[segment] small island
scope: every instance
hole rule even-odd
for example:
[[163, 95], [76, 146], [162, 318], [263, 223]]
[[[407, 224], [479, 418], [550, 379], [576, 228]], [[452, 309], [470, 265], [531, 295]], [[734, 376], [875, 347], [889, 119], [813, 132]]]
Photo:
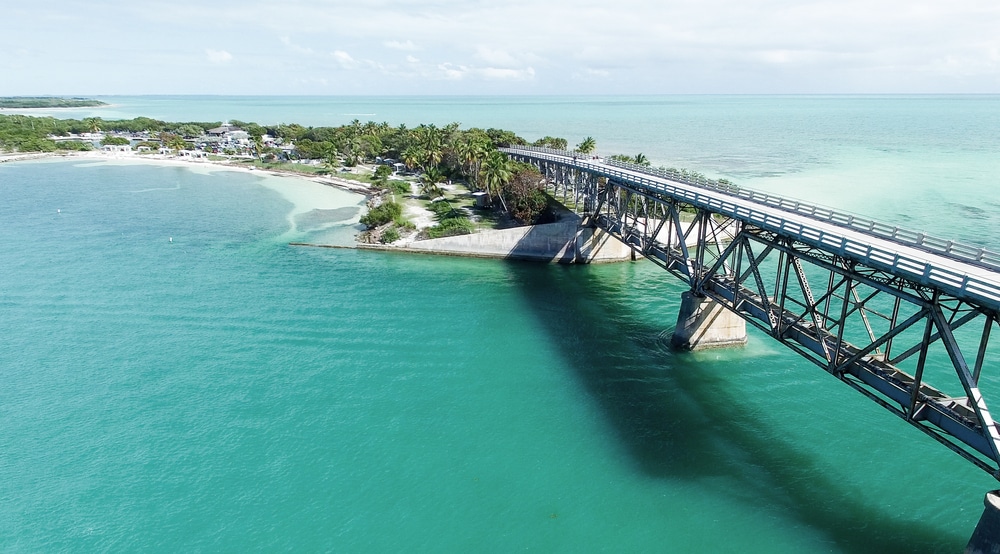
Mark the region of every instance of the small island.
[[[498, 149], [509, 145], [532, 146], [567, 152], [570, 143], [564, 138], [546, 136], [531, 142], [506, 129], [462, 128], [457, 122], [446, 125], [423, 124], [413, 127], [355, 120], [337, 127], [308, 127], [297, 124], [262, 125], [244, 121], [169, 122], [143, 117], [126, 120], [105, 120], [94, 116], [82, 120], [0, 113], [0, 162], [67, 154], [127, 157], [136, 160], [208, 163], [247, 170], [262, 170], [281, 175], [293, 175], [366, 195], [368, 200], [356, 239], [356, 247], [495, 257], [520, 257], [551, 260], [562, 259], [579, 234], [578, 198], [554, 198], [545, 189], [545, 178], [534, 165], [515, 162]], [[597, 146], [590, 136], [572, 148], [576, 155], [589, 156]], [[646, 156], [617, 154], [609, 158], [648, 167]], [[538, 252], [513, 249], [529, 242], [528, 238], [538, 238]], [[608, 254], [616, 261], [629, 253]], [[326, 246], [322, 244], [292, 243], [298, 246]]]
[[0, 97], [0, 109], [23, 109], [46, 108], [69, 108], [92, 107], [106, 106], [106, 103], [98, 100], [83, 98], [78, 98], [52, 97], [44, 96], [42, 97]]

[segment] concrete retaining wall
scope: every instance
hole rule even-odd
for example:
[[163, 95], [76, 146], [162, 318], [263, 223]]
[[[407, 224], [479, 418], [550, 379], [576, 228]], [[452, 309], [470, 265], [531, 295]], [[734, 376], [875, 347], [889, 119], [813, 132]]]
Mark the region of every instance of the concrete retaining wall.
[[579, 226], [580, 220], [575, 217], [557, 223], [479, 232], [474, 234], [416, 241], [397, 249], [406, 251], [465, 256], [532, 260], [559, 263], [590, 263], [613, 262], [633, 259], [632, 250], [627, 246], [602, 230]]

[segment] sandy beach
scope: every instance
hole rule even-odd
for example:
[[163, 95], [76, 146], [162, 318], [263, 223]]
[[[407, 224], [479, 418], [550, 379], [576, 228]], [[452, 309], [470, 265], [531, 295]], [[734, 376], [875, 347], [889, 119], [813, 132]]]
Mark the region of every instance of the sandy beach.
[[[139, 155], [128, 153], [91, 151], [63, 153], [28, 153], [0, 154], [0, 163], [17, 161], [76, 160], [83, 165], [140, 165], [183, 167], [187, 170], [201, 174], [209, 174], [225, 171], [241, 172], [259, 178], [261, 185], [276, 192], [293, 206], [288, 214], [289, 229], [288, 234], [290, 239], [302, 231], [316, 231], [331, 226], [334, 221], [338, 227], [357, 225], [371, 192], [370, 186], [355, 181], [325, 176], [312, 176], [292, 172], [254, 169], [224, 162], [166, 156], [157, 154]], [[344, 242], [341, 235], [335, 242]]]

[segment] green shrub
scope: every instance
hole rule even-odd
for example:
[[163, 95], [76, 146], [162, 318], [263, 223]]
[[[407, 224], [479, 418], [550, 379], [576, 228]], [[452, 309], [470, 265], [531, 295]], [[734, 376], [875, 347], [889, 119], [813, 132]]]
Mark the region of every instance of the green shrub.
[[396, 228], [411, 231], [415, 230], [416, 227], [415, 224], [401, 216], [394, 219], [394, 224]]
[[359, 221], [370, 229], [386, 224], [393, 221], [402, 215], [402, 206], [394, 201], [386, 201], [374, 208], [373, 208], [364, 216]]
[[460, 235], [471, 234], [474, 230], [474, 226], [472, 222], [465, 218], [449, 218], [444, 220], [439, 224], [433, 227], [426, 229], [426, 233], [429, 238], [437, 238]]
[[93, 146], [90, 142], [72, 141], [56, 142], [56, 150], [73, 151], [88, 151], [93, 150]]
[[122, 137], [105, 137], [101, 142], [102, 145], [130, 145], [130, 140], [126, 138]]
[[387, 180], [387, 188], [395, 194], [408, 194], [412, 191], [410, 183], [406, 181], [395, 179]]
[[394, 242], [401, 238], [399, 231], [394, 227], [389, 227], [383, 231], [380, 240], [381, 243], [386, 244]]

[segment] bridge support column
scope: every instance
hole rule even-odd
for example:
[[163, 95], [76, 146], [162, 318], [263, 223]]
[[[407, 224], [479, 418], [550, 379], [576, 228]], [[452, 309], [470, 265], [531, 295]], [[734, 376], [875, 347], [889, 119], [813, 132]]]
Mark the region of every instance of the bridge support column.
[[746, 321], [708, 297], [699, 297], [689, 290], [682, 294], [682, 303], [678, 316], [677, 324], [671, 341], [674, 346], [689, 350], [698, 350], [723, 347], [742, 346], [747, 343]]
[[985, 509], [977, 526], [965, 550], [965, 554], [1000, 554], [1000, 490], [995, 490], [986, 494], [984, 502]]

